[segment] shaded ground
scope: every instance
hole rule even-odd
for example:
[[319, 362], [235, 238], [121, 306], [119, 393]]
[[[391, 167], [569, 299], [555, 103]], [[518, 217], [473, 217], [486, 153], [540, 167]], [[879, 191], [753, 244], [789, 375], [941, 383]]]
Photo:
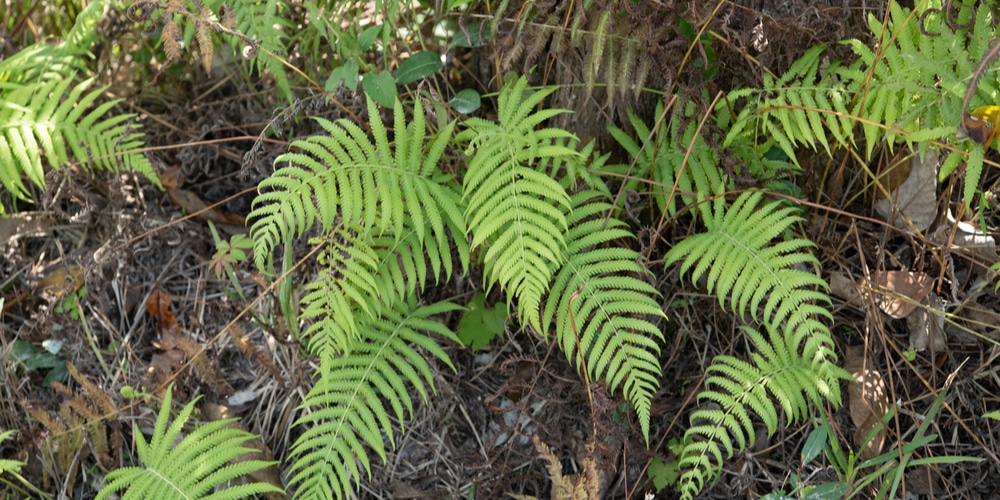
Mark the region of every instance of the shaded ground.
[[[274, 325], [274, 295], [256, 285], [252, 270], [242, 269], [237, 278], [248, 300], [236, 300], [210, 267], [216, 247], [207, 223], [188, 217], [162, 192], [131, 176], [64, 171], [49, 175], [50, 190], [4, 244], [0, 258], [0, 288], [7, 299], [3, 321], [4, 359], [1, 424], [22, 431], [0, 454], [29, 462], [24, 475], [51, 494], [69, 487], [68, 497], [90, 498], [106, 464], [86, 454], [67, 457], [42, 456], [43, 428], [25, 416], [28, 406], [56, 412], [65, 396], [41, 387], [48, 368], [28, 369], [10, 359], [18, 338], [41, 350], [45, 340], [63, 342], [58, 355], [113, 394], [123, 385], [148, 386], [173, 365], [144, 304], [154, 291], [165, 291], [185, 335], [204, 348], [219, 377], [191, 369], [177, 375], [178, 396], [185, 400], [199, 393], [225, 404], [219, 378], [235, 392], [253, 392], [257, 397], [234, 408], [249, 431], [259, 434], [278, 460], [286, 459], [300, 400], [308, 389], [313, 363], [284, 340], [286, 332], [261, 330], [260, 324]], [[549, 477], [529, 436], [536, 435], [561, 458], [564, 474], [577, 473], [585, 456], [596, 458], [606, 498], [640, 498], [652, 490], [644, 471], [652, 456], [672, 460], [665, 443], [682, 436], [707, 364], [717, 354], [743, 355], [748, 348], [731, 316], [695, 286], [669, 274], [657, 285], [671, 322], [663, 325], [669, 342], [662, 354], [664, 383], [654, 402], [651, 447], [647, 450], [619, 394], [609, 395], [600, 384], [585, 385], [553, 346], [538, 338], [512, 331], [480, 352], [451, 348], [457, 374], [442, 367], [435, 377], [438, 396], [407, 425], [386, 465], [379, 465], [358, 492], [360, 498], [501, 498], [508, 492], [548, 497]], [[907, 477], [908, 492], [951, 498], [999, 498], [1000, 478], [996, 424], [979, 416], [1000, 407], [1000, 378], [992, 364], [999, 355], [996, 295], [983, 292], [969, 308], [983, 311], [975, 328], [984, 338], [950, 335], [945, 350], [919, 352], [911, 362], [904, 358], [910, 327], [901, 319], [882, 320], [874, 302], [837, 303], [835, 333], [840, 348], [863, 345], [871, 368], [882, 374], [889, 400], [900, 402], [898, 417], [890, 422], [885, 451], [911, 438], [948, 374], [958, 373], [931, 430], [942, 437], [918, 452], [920, 456], [971, 455], [984, 461], [913, 470]], [[144, 116], [147, 137], [161, 172], [178, 165], [187, 190], [235, 215], [247, 214], [254, 187], [287, 144], [282, 138], [264, 140], [253, 163], [242, 160], [273, 115], [275, 104], [255, 99], [237, 79], [224, 77], [146, 89], [130, 105]], [[689, 20], [710, 18], [721, 73], [707, 84], [712, 92], [759, 83], [759, 71], [748, 55], [779, 74], [808, 46], [866, 35], [863, 13], [883, 14], [877, 4], [864, 11], [853, 2], [791, 0], [777, 10], [746, 0], [712, 14], [712, 5], [678, 14]], [[855, 220], [852, 214], [871, 217], [873, 204], [861, 197], [848, 204], [858, 173], [844, 172], [843, 193], [825, 203], [845, 212], [811, 211], [803, 229], [814, 242], [827, 281], [836, 273], [855, 278], [870, 269], [907, 270], [939, 278], [943, 270], [924, 244], [880, 225]], [[799, 456], [809, 427], [786, 428], [731, 460], [707, 498], [753, 498], [789, 487], [788, 471], [800, 469]], [[589, 103], [577, 104], [564, 95], [554, 98], [579, 112], [564, 124], [582, 137], [603, 138], [605, 122], [620, 123], [625, 103], [603, 105], [600, 90]], [[59, 272], [80, 278], [86, 292], [70, 311], [57, 311], [69, 293], [43, 280]], [[127, 456], [131, 423], [149, 424], [153, 414], [137, 405], [128, 408], [108, 432], [123, 430]], [[956, 276], [975, 277], [980, 257], [957, 252], [948, 258]], [[694, 75], [676, 79], [677, 92], [699, 102], [702, 82]], [[656, 243], [642, 230], [639, 244], [665, 246], [690, 230], [676, 223]], [[482, 277], [474, 275], [437, 293], [448, 295], [474, 294]], [[847, 407], [831, 415], [846, 444], [855, 432]], [[689, 43], [666, 41], [658, 48], [661, 58], [682, 56]], [[817, 483], [836, 474], [814, 462], [800, 472]], [[572, 65], [558, 66], [548, 83], [573, 82]], [[335, 108], [306, 103], [310, 115], [340, 118]], [[487, 82], [495, 76], [470, 63], [468, 77]], [[362, 99], [342, 93], [341, 101], [363, 116]], [[311, 126], [305, 121], [285, 131], [307, 136]], [[587, 438], [595, 430], [604, 439], [589, 453]], [[265, 362], [236, 344], [241, 340], [256, 346]], [[669, 84], [662, 73], [649, 79], [653, 88]], [[970, 280], [955, 287], [964, 296], [977, 284]], [[817, 157], [812, 167], [821, 172], [829, 159]], [[231, 322], [241, 327], [244, 335], [231, 335]], [[226, 235], [242, 229], [231, 225], [220, 229]], [[124, 92], [133, 82], [115, 81]], [[253, 314], [268, 320], [251, 323]], [[109, 450], [117, 460], [123, 450]]]

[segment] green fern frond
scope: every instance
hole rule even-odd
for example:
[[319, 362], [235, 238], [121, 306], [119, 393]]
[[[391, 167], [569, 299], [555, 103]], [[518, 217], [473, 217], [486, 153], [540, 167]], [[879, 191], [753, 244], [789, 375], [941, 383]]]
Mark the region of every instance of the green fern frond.
[[72, 74], [69, 78], [55, 79], [36, 84], [4, 84], [0, 89], [0, 180], [15, 199], [29, 199], [26, 187], [20, 179], [23, 174], [39, 187], [45, 186], [42, 156], [46, 157], [51, 168], [57, 168], [70, 161], [69, 151], [75, 161], [101, 169], [116, 171], [124, 168], [139, 172], [159, 186], [158, 179], [145, 155], [133, 151], [142, 145], [142, 135], [136, 131], [139, 126], [126, 123], [136, 115], [128, 114], [106, 117], [107, 113], [122, 100], [112, 100], [89, 109], [107, 88], [102, 88], [87, 92], [93, 80], [87, 80], [73, 87], [74, 79]]
[[824, 329], [810, 332], [818, 340], [810, 342], [803, 336], [783, 337], [775, 332], [768, 341], [754, 329], [743, 327], [745, 332], [759, 352], [752, 353], [752, 363], [729, 356], [717, 356], [707, 371], [705, 389], [699, 396], [699, 401], [711, 401], [719, 409], [701, 408], [691, 416], [692, 426], [685, 433], [685, 446], [679, 461], [682, 474], [679, 483], [682, 500], [694, 498], [714, 478], [726, 459], [753, 443], [755, 432], [753, 425], [754, 415], [765, 423], [770, 437], [777, 431], [779, 423], [777, 403], [788, 417], [790, 424], [804, 421], [812, 407], [822, 406], [824, 398], [838, 407], [841, 403], [839, 382], [851, 376], [835, 365], [836, 358], [829, 332]]
[[[18, 473], [25, 464], [26, 463], [16, 460], [4, 459], [0, 459], [0, 475], [7, 472]], [[8, 430], [0, 433], [0, 443], [3, 443], [16, 432], [12, 430]]]
[[457, 136], [456, 140], [470, 142], [466, 153], [472, 156], [464, 179], [463, 198], [467, 203], [465, 214], [473, 248], [490, 243], [484, 258], [489, 282], [498, 284], [517, 298], [522, 322], [530, 324], [538, 331], [544, 331], [539, 318], [541, 299], [548, 289], [552, 269], [560, 264], [565, 246], [563, 235], [567, 228], [565, 217], [559, 207], [569, 207], [569, 196], [558, 182], [534, 168], [541, 159], [574, 156], [576, 152], [553, 141], [573, 137], [563, 130], [546, 128], [536, 130], [536, 126], [564, 110], [533, 111], [555, 88], [545, 88], [526, 95], [527, 81], [522, 76], [517, 82], [505, 88], [499, 97], [498, 122], [475, 118], [465, 122], [468, 129]]
[[123, 467], [109, 473], [105, 479], [106, 485], [95, 498], [100, 500], [124, 490], [123, 499], [143, 499], [147, 498], [176, 499], [199, 498], [217, 500], [245, 498], [252, 495], [273, 492], [282, 493], [280, 489], [266, 483], [249, 483], [216, 490], [228, 482], [269, 466], [275, 463], [256, 460], [230, 462], [245, 454], [259, 451], [241, 445], [254, 438], [253, 434], [226, 426], [237, 419], [214, 421], [197, 427], [176, 444], [178, 438], [194, 409], [196, 400], [185, 406], [171, 424], [167, 426], [170, 415], [172, 387], [168, 387], [162, 406], [157, 418], [152, 438], [148, 443], [135, 425], [136, 448], [143, 466]]
[[406, 126], [402, 105], [395, 106], [396, 150], [390, 149], [387, 132], [375, 104], [369, 97], [368, 108], [375, 141], [371, 141], [360, 127], [346, 119], [334, 123], [320, 119], [316, 119], [327, 133], [296, 141], [291, 145], [306, 153], [287, 153], [275, 160], [289, 162], [261, 184], [249, 218], [253, 221], [251, 233], [254, 239], [254, 256], [257, 267], [264, 270], [277, 243], [301, 235], [318, 221], [327, 233], [337, 221], [362, 232], [373, 231], [377, 235], [388, 233], [398, 239], [408, 229], [404, 214], [412, 220], [412, 226], [422, 241], [428, 231], [441, 248], [448, 242], [447, 226], [464, 234], [465, 224], [457, 199], [448, 183], [450, 179], [437, 173], [436, 167], [445, 146], [450, 139], [454, 125], [448, 125], [429, 146], [424, 145], [426, 134], [423, 111], [418, 105], [415, 109], [413, 122]]
[[659, 385], [660, 369], [658, 357], [663, 334], [648, 318], [665, 316], [655, 298], [660, 295], [655, 288], [637, 277], [648, 272], [639, 264], [640, 254], [626, 247], [608, 244], [616, 240], [634, 238], [624, 222], [604, 218], [612, 208], [605, 195], [596, 191], [584, 191], [572, 196], [572, 211], [567, 216], [568, 226], [565, 262], [554, 280], [543, 314], [543, 324], [549, 325], [554, 319], [557, 341], [569, 360], [579, 370], [586, 368], [594, 380], [603, 379], [612, 391], [620, 386], [636, 410], [644, 437], [648, 440], [651, 400]]
[[296, 422], [296, 426], [309, 426], [295, 442], [291, 450], [295, 458], [290, 474], [290, 483], [297, 485], [296, 498], [347, 498], [350, 494], [352, 477], [356, 483], [362, 478], [362, 467], [370, 478], [370, 458], [366, 446], [370, 447], [384, 462], [387, 458], [385, 440], [394, 448], [395, 440], [391, 417], [401, 422], [413, 415], [413, 400], [410, 387], [416, 390], [425, 402], [428, 398], [428, 386], [433, 390], [433, 376], [425, 351], [454, 369], [446, 353], [428, 334], [436, 334], [455, 342], [459, 341], [452, 331], [430, 317], [459, 309], [457, 305], [444, 302], [418, 308], [412, 298], [391, 309], [386, 308], [383, 315], [376, 319], [363, 321], [361, 339], [355, 342], [350, 353], [339, 355], [323, 355], [320, 366], [320, 376], [302, 406], [315, 408]]
[[375, 277], [381, 259], [364, 234], [342, 228], [321, 239], [314, 239], [309, 243], [326, 245], [317, 258], [317, 262], [322, 270], [317, 279], [305, 285], [305, 294], [301, 300], [304, 309], [301, 318], [314, 320], [305, 333], [312, 351], [320, 354], [344, 352], [360, 334], [357, 316], [361, 313], [373, 318], [380, 314], [382, 307], [381, 290]]
[[[277, 57], [287, 57], [286, 44], [285, 40], [289, 37], [289, 33], [294, 33], [299, 29], [290, 22], [287, 16], [279, 15], [279, 9], [285, 9], [285, 3], [272, 0], [252, 2], [233, 2], [239, 31], [257, 42], [263, 50], [257, 52], [254, 56], [252, 62], [261, 73], [266, 69], [275, 78], [278, 88], [287, 102], [291, 103], [294, 99], [284, 64]], [[274, 54], [273, 56], [264, 51]]]
[[[705, 273], [708, 290], [718, 296], [721, 306], [730, 297], [733, 311], [743, 316], [748, 309], [753, 319], [788, 332], [793, 332], [818, 317], [832, 320], [832, 314], [814, 302], [825, 304], [831, 300], [824, 292], [829, 286], [817, 275], [792, 267], [798, 264], [816, 264], [815, 256], [797, 251], [814, 245], [807, 240], [794, 239], [771, 245], [771, 241], [801, 219], [795, 215], [797, 209], [775, 201], [761, 205], [762, 193], [744, 193], [727, 210], [724, 197], [716, 198], [714, 211], [702, 210], [707, 231], [684, 239], [665, 255], [666, 267], [682, 260], [680, 270], [682, 275], [691, 270], [691, 281], [698, 281]], [[758, 318], [758, 309], [763, 303], [763, 315]]]
[[[837, 142], [843, 144], [853, 143], [852, 124], [848, 118], [851, 114], [847, 101], [837, 94], [845, 92], [830, 78], [820, 76], [820, 61], [826, 46], [819, 45], [811, 48], [783, 75], [778, 80], [764, 74], [764, 86], [756, 100], [751, 102], [739, 113], [727, 135], [724, 145], [728, 146], [740, 141], [756, 142], [758, 138], [773, 138], [777, 145], [797, 165], [796, 148], [801, 145], [813, 148], [820, 145], [828, 154], [832, 154], [828, 134]], [[747, 94], [742, 89], [729, 95], [728, 101], [733, 102]]]
[[824, 399], [840, 405], [839, 381], [850, 376], [837, 366], [831, 335], [823, 320], [832, 320], [832, 315], [821, 305], [830, 303], [826, 283], [816, 275], [794, 268], [801, 264], [817, 264], [814, 257], [799, 250], [813, 245], [808, 240], [792, 239], [774, 244], [770, 243], [801, 219], [795, 215], [796, 209], [779, 202], [761, 203], [763, 194], [757, 192], [743, 194], [727, 209], [723, 196], [715, 199], [714, 210], [700, 210], [707, 232], [685, 238], [665, 255], [666, 266], [681, 261], [680, 271], [683, 276], [690, 270], [692, 282], [705, 276], [708, 289], [724, 304], [728, 296], [734, 313], [745, 316], [747, 309], [770, 333], [769, 341], [753, 329], [745, 329], [756, 350], [750, 363], [728, 356], [717, 356], [708, 370], [705, 390], [698, 398], [715, 402], [721, 409], [700, 409], [692, 417], [693, 426], [686, 433], [686, 446], [681, 458], [681, 498], [691, 499], [719, 469], [726, 458], [745, 448], [754, 435], [751, 411], [763, 420], [772, 434], [777, 429], [777, 411], [774, 400], [793, 421], [802, 420], [811, 406], [819, 406]]
[[[621, 129], [611, 126], [607, 129], [618, 142], [635, 159], [635, 167], [631, 174], [638, 177], [648, 176], [651, 171], [652, 178], [659, 186], [655, 198], [660, 209], [674, 215], [677, 210], [677, 196], [671, 197], [670, 192], [675, 180], [681, 193], [680, 198], [685, 205], [690, 205], [726, 187], [715, 150], [700, 135], [696, 136], [698, 124], [693, 118], [695, 114], [695, 105], [689, 102], [682, 110], [675, 110], [669, 125], [661, 126], [652, 135], [648, 125], [629, 111], [629, 119], [636, 133], [636, 140]], [[617, 165], [614, 169], [623, 174], [627, 172], [628, 165]], [[655, 116], [661, 116], [663, 112], [663, 102], [657, 105]], [[638, 141], [651, 140], [644, 149]], [[690, 146], [691, 154], [686, 153]], [[694, 196], [682, 193], [695, 193]]]

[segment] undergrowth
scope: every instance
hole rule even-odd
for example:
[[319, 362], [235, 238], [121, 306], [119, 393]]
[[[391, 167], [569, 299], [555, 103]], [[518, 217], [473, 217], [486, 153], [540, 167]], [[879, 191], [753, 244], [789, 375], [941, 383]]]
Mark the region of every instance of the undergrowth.
[[[318, 366], [297, 421], [287, 486], [299, 498], [345, 498], [372, 473], [372, 455], [385, 462], [417, 404], [434, 400], [434, 366], [454, 367], [447, 347], [460, 341], [448, 325], [448, 314], [465, 308], [461, 301], [432, 299], [429, 290], [481, 268], [482, 289], [501, 293], [521, 335], [538, 335], [555, 344], [585, 381], [601, 381], [628, 401], [648, 446], [651, 406], [661, 382], [660, 354], [666, 317], [652, 261], [664, 260], [664, 269], [703, 286], [747, 326], [740, 327], [753, 349], [745, 359], [723, 354], [712, 360], [679, 456], [681, 497], [692, 498], [713, 482], [727, 460], [753, 443], [756, 420], [773, 436], [782, 423], [806, 422], [826, 406], [842, 404], [840, 383], [850, 376], [838, 367], [831, 330], [830, 298], [809, 240], [801, 234], [802, 205], [768, 195], [795, 182], [803, 147], [831, 155], [847, 149], [866, 162], [880, 147], [942, 148], [961, 118], [967, 77], [986, 53], [995, 23], [987, 6], [961, 11], [967, 22], [956, 29], [929, 1], [915, 13], [891, 3], [887, 24], [869, 19], [878, 47], [856, 40], [844, 41], [856, 58], [828, 61], [826, 46], [812, 47], [781, 76], [764, 75], [762, 87], [733, 90], [708, 111], [714, 127], [704, 128], [695, 101], [657, 107], [658, 126], [628, 114], [631, 131], [609, 129], [630, 161], [608, 165], [607, 156], [546, 122], [567, 111], [545, 107], [554, 86], [531, 88], [524, 76], [507, 83], [496, 98], [496, 118], [447, 119], [447, 109], [399, 100], [393, 77], [369, 61], [364, 51], [395, 36], [390, 23], [371, 30], [329, 22], [341, 4], [315, 2], [300, 10], [282, 3], [160, 2], [143, 0], [128, 8], [132, 19], [159, 33], [167, 67], [195, 47], [199, 64], [210, 73], [220, 37], [256, 71], [269, 74], [284, 100], [295, 103], [295, 83], [317, 84], [318, 76], [287, 63], [292, 54], [315, 55], [334, 44], [339, 58], [324, 69], [338, 76], [315, 91], [366, 88], [367, 121], [315, 119], [322, 133], [294, 140], [259, 187], [249, 218], [254, 264], [280, 293], [283, 316]], [[0, 63], [0, 178], [11, 202], [32, 199], [24, 178], [44, 190], [45, 165], [57, 169], [71, 161], [107, 170], [133, 169], [157, 183], [136, 125], [86, 77], [81, 55], [95, 40], [90, 28], [108, 2], [92, 2], [61, 44], [31, 46]], [[172, 474], [183, 479], [188, 466], [206, 468], [196, 482], [170, 484], [186, 495], [198, 495], [263, 463], [223, 467], [249, 436], [210, 423], [172, 445], [193, 407], [187, 404], [168, 429], [169, 391], [149, 444], [134, 431], [141, 466], [109, 473], [102, 498], [122, 489], [135, 496]], [[578, 9], [565, 13], [570, 27], [544, 35], [551, 44], [591, 41], [584, 92], [590, 95], [602, 70], [611, 96], [639, 91], [649, 71], [649, 58], [636, 56], [641, 33], [622, 33], [625, 11], [588, 18]], [[690, 212], [699, 230], [658, 256], [638, 253], [616, 192], [623, 174], [630, 176], [622, 189], [651, 192], [658, 212], [673, 220]], [[948, 177], [965, 161], [964, 200], [972, 208], [983, 166], [983, 147], [967, 141], [951, 144], [940, 174]], [[290, 293], [294, 242], [305, 239], [321, 272], [305, 277], [300, 293]], [[987, 79], [972, 102], [996, 102], [997, 82]], [[531, 34], [558, 24], [537, 25], [525, 11], [514, 32]], [[536, 50], [518, 41], [498, 63], [510, 67], [518, 52]], [[459, 170], [444, 167], [443, 155], [462, 152]], [[379, 4], [387, 19], [397, 19], [400, 3]], [[427, 71], [405, 68], [423, 79], [441, 68], [429, 63]], [[250, 486], [230, 492], [229, 497], [269, 487]], [[751, 179], [763, 188], [746, 190], [738, 179]], [[736, 170], [719, 167], [723, 157], [735, 160]], [[384, 122], [381, 104], [391, 109], [391, 123]], [[302, 17], [311, 21], [303, 31], [293, 29]], [[210, 450], [233, 445], [225, 455]], [[458, 29], [468, 44], [471, 31]]]

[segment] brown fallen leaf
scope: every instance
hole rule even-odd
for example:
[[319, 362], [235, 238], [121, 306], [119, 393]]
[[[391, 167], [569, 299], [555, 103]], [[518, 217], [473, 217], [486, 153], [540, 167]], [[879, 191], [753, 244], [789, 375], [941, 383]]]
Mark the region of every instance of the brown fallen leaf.
[[[232, 388], [219, 374], [214, 363], [208, 358], [200, 344], [194, 340], [184, 335], [180, 325], [170, 309], [170, 299], [168, 295], [160, 290], [155, 290], [146, 301], [146, 307], [151, 316], [157, 319], [160, 338], [152, 344], [157, 348], [167, 352], [178, 351], [184, 354], [197, 371], [202, 380], [217, 394], [226, 395], [233, 393]], [[157, 377], [167, 366], [165, 362], [153, 372], [147, 372], [147, 379], [155, 373]], [[158, 386], [163, 384], [153, 384], [150, 378], [150, 386]], [[167, 376], [173, 373], [171, 370]]]
[[172, 202], [189, 214], [199, 214], [194, 217], [203, 222], [209, 222], [245, 227], [245, 217], [229, 213], [218, 207], [208, 208], [211, 204], [204, 201], [196, 194], [190, 191], [181, 189], [184, 180], [180, 165], [176, 165], [158, 176], [160, 181]]
[[868, 280], [871, 288], [885, 292], [875, 294], [875, 302], [882, 311], [894, 318], [899, 319], [903, 318], [910, 314], [917, 306], [931, 291], [934, 278], [924, 273], [919, 273], [903, 271], [878, 271], [871, 274]]
[[[255, 449], [254, 452], [247, 453], [230, 461], [230, 465], [253, 460], [260, 460], [270, 462], [276, 462], [272, 450], [258, 437], [242, 443], [243, 447]], [[267, 467], [247, 474], [247, 478], [253, 482], [267, 483], [279, 488], [284, 489], [281, 479], [280, 470], [275, 463]], [[215, 421], [229, 419], [235, 417], [229, 407], [206, 402], [201, 405], [201, 411], [204, 418], [209, 421]], [[287, 495], [272, 492], [264, 495], [264, 499], [271, 500], [287, 499]], [[247, 431], [240, 421], [229, 422], [225, 427]]]
[[[880, 423], [882, 418], [889, 412], [890, 406], [885, 384], [881, 374], [874, 369], [871, 362], [865, 363], [864, 346], [849, 346], [844, 349], [844, 369], [851, 373], [858, 383], [848, 383], [848, 400], [851, 419], [856, 428], [853, 438], [854, 447], [860, 450], [859, 457], [862, 462], [879, 455], [882, 451], [887, 435], [886, 427]], [[879, 429], [870, 441], [865, 439], [877, 428]]]
[[941, 353], [947, 348], [947, 342], [944, 330], [944, 302], [935, 294], [931, 294], [923, 301], [927, 308], [918, 308], [913, 313], [906, 317], [907, 325], [910, 332], [910, 345], [916, 351], [922, 351], [930, 348], [932, 352]]
[[914, 227], [921, 232], [925, 232], [937, 217], [938, 203], [938, 198], [936, 194], [937, 182], [937, 172], [939, 164], [939, 153], [935, 148], [927, 151], [922, 160], [918, 154], [912, 154], [909, 175], [901, 185], [893, 191], [891, 200], [884, 199], [876, 203], [876, 211], [885, 219], [901, 229], [906, 229], [910, 227], [906, 220], [912, 221]]

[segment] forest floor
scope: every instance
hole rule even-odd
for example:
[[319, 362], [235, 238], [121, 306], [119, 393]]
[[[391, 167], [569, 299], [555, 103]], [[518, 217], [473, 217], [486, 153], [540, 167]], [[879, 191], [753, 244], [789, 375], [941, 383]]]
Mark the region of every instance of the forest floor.
[[[206, 217], [188, 215], [204, 204], [221, 203], [212, 218], [222, 240], [240, 232], [257, 186], [291, 138], [261, 136], [281, 105], [262, 79], [257, 89], [247, 89], [225, 75], [150, 89], [125, 102], [141, 116], [155, 165], [172, 187], [168, 193], [133, 175], [93, 175], [76, 169], [49, 172], [47, 192], [36, 208], [0, 219], [0, 282], [6, 302], [3, 313], [3, 380], [0, 427], [21, 432], [0, 451], [0, 457], [27, 461], [23, 476], [49, 494], [80, 498], [92, 497], [109, 461], [130, 453], [132, 425], [149, 426], [156, 415], [142, 404], [125, 402], [120, 416], [96, 431], [112, 438], [102, 450], [69, 447], [44, 452], [38, 414], [58, 415], [64, 401], [76, 401], [96, 413], [104, 412], [98, 395], [68, 375], [63, 361], [116, 398], [121, 386], [154, 388], [172, 379], [179, 401], [208, 393], [230, 397], [207, 402], [222, 404], [265, 444], [279, 462], [287, 458], [301, 401], [309, 389], [315, 364], [284, 332], [261, 327], [275, 324], [276, 294], [258, 287], [252, 267], [238, 269], [235, 278], [245, 297], [238, 297], [228, 276], [217, 276], [216, 240]], [[531, 437], [536, 436], [559, 456], [564, 475], [578, 473], [584, 460], [596, 461], [606, 498], [642, 498], [655, 492], [646, 470], [654, 456], [669, 464], [672, 444], [682, 437], [708, 364], [715, 355], [746, 351], [736, 320], [712, 296], [672, 274], [658, 283], [667, 315], [662, 386], [653, 403], [650, 443], [647, 448], [620, 393], [609, 394], [602, 384], [586, 384], [548, 339], [511, 330], [479, 351], [453, 346], [448, 351], [457, 371], [441, 367], [435, 374], [436, 395], [404, 426], [385, 465], [376, 460], [372, 481], [361, 481], [358, 498], [503, 498], [509, 493], [549, 498], [552, 478]], [[836, 303], [834, 332], [842, 358], [871, 389], [829, 415], [844, 444], [859, 445], [864, 455], [896, 449], [911, 440], [947, 380], [951, 384], [927, 431], [939, 437], [916, 453], [917, 457], [971, 456], [981, 461], [908, 469], [904, 480], [908, 498], [1000, 498], [1000, 445], [996, 423], [981, 416], [999, 408], [1000, 304], [991, 285], [979, 289], [963, 314], [978, 336], [940, 325], [934, 317], [913, 318], [911, 300], [851, 301], [849, 288]], [[923, 243], [875, 222], [875, 202], [837, 200], [844, 212], [814, 211], [801, 226], [814, 243], [828, 283], [870, 276], [915, 302], [971, 296], [987, 274], [973, 263], [997, 258], [956, 251], [952, 273], [965, 281], [941, 287], [942, 270], [927, 254]], [[769, 43], [757, 58], [778, 75], [809, 46], [868, 35], [862, 16], [883, 11], [865, 2], [792, 0], [775, 12], [754, 1], [732, 2], [731, 15], [761, 25]], [[838, 478], [834, 467], [822, 460], [803, 466], [799, 455], [812, 427], [797, 424], [768, 437], [763, 427], [752, 447], [728, 461], [719, 480], [704, 498], [755, 498], [790, 488], [789, 473], [796, 470], [815, 484]], [[755, 83], [757, 76], [737, 51], [720, 47], [717, 56], [727, 73], [711, 83], [715, 92]], [[883, 416], [890, 405], [898, 409], [873, 445], [854, 437], [860, 421]], [[363, 115], [364, 97], [340, 93], [343, 104]], [[309, 114], [340, 119], [339, 110], [318, 104]], [[308, 135], [314, 127], [304, 120], [294, 128], [296, 136]], [[586, 449], [596, 421], [603, 440]], [[676, 225], [664, 240], [682, 237], [689, 228]], [[573, 130], [608, 142], [602, 130]], [[814, 170], [821, 171], [831, 160], [816, 155]], [[202, 348], [208, 357], [205, 362], [188, 363]], [[243, 156], [257, 144], [257, 152], [249, 163]], [[921, 342], [928, 348], [910, 352], [909, 345]], [[462, 283], [439, 293], [463, 292]], [[674, 498], [669, 488], [654, 497]], [[494, 290], [490, 304], [503, 298]]]

